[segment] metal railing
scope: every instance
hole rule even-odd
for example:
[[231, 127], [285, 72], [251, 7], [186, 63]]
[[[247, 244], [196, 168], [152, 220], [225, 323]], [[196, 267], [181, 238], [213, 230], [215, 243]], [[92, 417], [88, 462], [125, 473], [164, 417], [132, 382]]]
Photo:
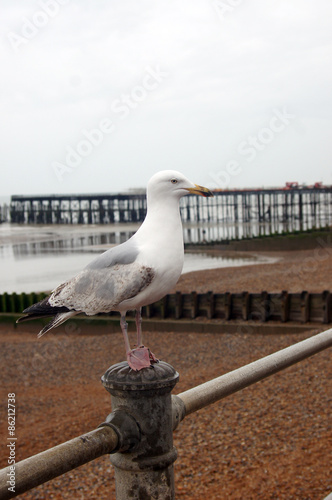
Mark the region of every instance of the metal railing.
[[173, 464], [176, 459], [176, 451], [173, 445], [173, 431], [186, 416], [313, 355], [332, 346], [332, 328], [316, 335], [182, 393], [171, 396], [171, 391], [178, 380], [178, 373], [168, 364], [162, 361], [154, 365], [154, 369], [137, 372], [130, 370], [126, 362], [120, 363], [109, 368], [102, 378], [103, 385], [110, 392], [113, 411], [97, 429], [15, 464], [15, 472], [14, 491], [9, 489], [11, 469], [8, 467], [0, 471], [0, 498], [5, 500], [16, 496], [105, 454], [111, 454], [111, 461], [115, 468], [117, 500], [149, 498], [174, 498], [174, 483]]

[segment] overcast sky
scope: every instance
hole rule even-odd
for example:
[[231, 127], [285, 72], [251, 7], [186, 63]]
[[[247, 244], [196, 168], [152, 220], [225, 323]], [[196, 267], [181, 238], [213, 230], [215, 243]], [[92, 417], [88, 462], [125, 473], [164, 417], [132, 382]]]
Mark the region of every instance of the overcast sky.
[[289, 181], [311, 184], [317, 181], [332, 185], [332, 129], [331, 106], [332, 0], [159, 0], [107, 0], [95, 2], [83, 0], [2, 0], [0, 97], [1, 101], [1, 168], [0, 195], [44, 193], [117, 192], [145, 186], [150, 176], [160, 169], [178, 169], [195, 182], [212, 188], [279, 186]]

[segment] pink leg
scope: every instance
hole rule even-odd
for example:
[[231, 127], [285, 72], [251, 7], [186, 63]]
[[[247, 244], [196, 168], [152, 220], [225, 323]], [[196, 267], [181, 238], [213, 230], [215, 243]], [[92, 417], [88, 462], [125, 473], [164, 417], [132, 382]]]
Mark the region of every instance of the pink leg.
[[125, 319], [126, 313], [122, 314], [121, 315], [120, 324], [122, 332], [124, 339], [126, 352], [127, 354], [130, 350], [130, 347], [127, 330], [128, 330], [128, 325]]
[[142, 331], [141, 327], [142, 321], [141, 312], [141, 308], [140, 308], [136, 310], [135, 321], [136, 321], [137, 337], [137, 347], [143, 346], [142, 345]]
[[[136, 319], [137, 339], [137, 347], [141, 350], [146, 350], [147, 348], [144, 347], [142, 339], [142, 331], [141, 324], [142, 326], [141, 308], [140, 308], [136, 310], [135, 321]], [[159, 361], [158, 360], [152, 352], [148, 349], [149, 352], [149, 358], [151, 363], [156, 363]], [[138, 349], [136, 349], [137, 353]]]

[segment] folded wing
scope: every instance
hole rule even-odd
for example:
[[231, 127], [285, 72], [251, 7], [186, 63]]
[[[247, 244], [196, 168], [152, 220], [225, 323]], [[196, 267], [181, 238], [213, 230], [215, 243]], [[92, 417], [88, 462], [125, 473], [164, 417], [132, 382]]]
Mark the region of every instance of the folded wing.
[[88, 266], [73, 278], [60, 285], [46, 298], [23, 311], [26, 315], [19, 319], [17, 322], [50, 316], [55, 316], [53, 320], [40, 331], [39, 336], [60, 325], [70, 317], [83, 312], [88, 315], [94, 315], [102, 312], [106, 313], [116, 309], [120, 303], [137, 295], [151, 283], [155, 275], [153, 269], [134, 262], [127, 264], [114, 264], [109, 267]]

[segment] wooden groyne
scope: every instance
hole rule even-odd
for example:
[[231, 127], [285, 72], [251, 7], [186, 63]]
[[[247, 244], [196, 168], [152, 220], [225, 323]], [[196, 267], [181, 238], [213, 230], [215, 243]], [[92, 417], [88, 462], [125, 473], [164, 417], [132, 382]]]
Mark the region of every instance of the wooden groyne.
[[[190, 319], [203, 318], [227, 321], [234, 320], [266, 322], [270, 321], [281, 322], [296, 322], [305, 323], [309, 322], [325, 324], [332, 322], [332, 295], [330, 291], [325, 291], [321, 293], [309, 293], [305, 291], [298, 293], [289, 293], [285, 291], [278, 293], [269, 293], [265, 291], [258, 293], [243, 292], [239, 293], [215, 293], [211, 292], [204, 293], [181, 293], [169, 294], [159, 301], [143, 308], [143, 316], [148, 318], [163, 319]], [[0, 313], [21, 313], [23, 309], [46, 297], [45, 293], [35, 294], [17, 293], [9, 294], [5, 293], [0, 296]]]

